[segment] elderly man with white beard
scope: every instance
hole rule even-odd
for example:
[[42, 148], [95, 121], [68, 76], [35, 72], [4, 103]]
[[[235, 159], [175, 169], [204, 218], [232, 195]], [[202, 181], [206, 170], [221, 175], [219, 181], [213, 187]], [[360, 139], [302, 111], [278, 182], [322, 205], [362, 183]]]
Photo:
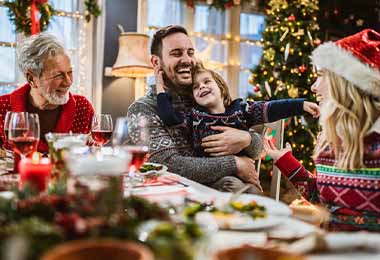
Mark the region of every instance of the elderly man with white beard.
[[7, 111], [20, 112], [28, 112], [38, 114], [40, 122], [40, 141], [38, 147], [38, 151], [43, 152], [47, 152], [48, 148], [45, 138], [45, 134], [49, 132], [64, 133], [89, 133], [91, 129], [91, 122], [94, 114], [94, 110], [91, 104], [84, 96], [73, 94], [69, 91], [73, 81], [73, 73], [70, 59], [66, 53], [64, 48], [57, 38], [47, 33], [40, 33], [42, 34], [32, 36], [26, 39], [18, 46], [17, 53], [18, 64], [21, 71], [27, 80], [26, 84], [18, 88], [10, 94], [0, 96], [0, 140], [5, 148], [11, 148], [4, 135], [4, 121]]

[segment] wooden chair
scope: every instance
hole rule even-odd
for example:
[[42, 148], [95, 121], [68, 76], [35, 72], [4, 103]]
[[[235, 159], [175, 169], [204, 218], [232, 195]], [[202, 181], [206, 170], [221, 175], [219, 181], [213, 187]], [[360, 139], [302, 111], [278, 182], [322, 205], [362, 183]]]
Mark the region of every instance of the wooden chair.
[[[268, 128], [271, 128], [276, 130], [276, 135], [274, 136], [276, 140], [276, 144], [275, 142], [276, 147], [280, 149], [283, 148], [284, 138], [284, 120], [279, 120], [274, 122], [265, 124], [260, 128], [255, 128], [256, 131], [260, 133], [264, 138], [265, 133]], [[281, 174], [280, 170], [273, 164], [273, 173], [270, 188], [270, 196], [273, 198], [277, 201], [279, 201], [280, 192], [280, 188]], [[257, 172], [260, 173], [261, 161], [261, 157], [260, 157], [257, 162]]]

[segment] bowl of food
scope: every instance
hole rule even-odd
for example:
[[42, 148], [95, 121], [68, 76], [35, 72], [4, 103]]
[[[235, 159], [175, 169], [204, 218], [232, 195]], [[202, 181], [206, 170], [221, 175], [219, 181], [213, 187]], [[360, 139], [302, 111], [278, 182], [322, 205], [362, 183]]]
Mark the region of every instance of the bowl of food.
[[112, 259], [113, 260], [133, 259], [138, 260], [153, 260], [154, 258], [152, 252], [146, 247], [144, 245], [133, 242], [120, 241], [116, 240], [84, 240], [82, 241], [78, 241], [68, 242], [57, 246], [47, 252], [42, 258], [42, 260], [64, 260], [68, 259], [73, 260], [85, 260], [89, 259], [106, 260]]

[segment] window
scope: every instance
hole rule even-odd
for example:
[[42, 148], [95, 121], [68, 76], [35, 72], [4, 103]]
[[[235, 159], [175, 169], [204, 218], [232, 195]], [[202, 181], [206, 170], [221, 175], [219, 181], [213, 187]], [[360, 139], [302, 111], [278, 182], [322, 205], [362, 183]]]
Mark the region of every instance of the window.
[[240, 33], [241, 37], [240, 50], [240, 64], [241, 64], [239, 76], [239, 81], [240, 85], [239, 94], [242, 97], [247, 97], [248, 93], [252, 93], [252, 85], [249, 84], [248, 79], [250, 75], [250, 70], [259, 64], [262, 54], [262, 47], [257, 43], [261, 39], [261, 35], [265, 28], [265, 17], [262, 15], [247, 13], [241, 13], [240, 18]]
[[7, 93], [11, 91], [15, 88], [16, 76], [15, 50], [14, 45], [16, 38], [14, 31], [14, 27], [9, 20], [7, 14], [7, 8], [0, 5], [0, 22], [1, 26], [0, 35], [0, 88], [0, 95]]
[[[206, 66], [219, 72], [227, 81], [231, 88], [236, 88], [234, 93], [243, 98], [247, 97], [252, 88], [248, 81], [250, 74], [250, 70], [259, 64], [262, 54], [262, 48], [259, 43], [261, 35], [265, 28], [265, 17], [259, 14], [251, 13], [248, 11], [241, 12], [239, 16], [233, 17], [229, 14], [229, 10], [222, 12], [209, 7], [206, 3], [197, 3], [193, 9], [187, 7], [184, 1], [178, 0], [141, 0], [142, 6], [146, 6], [147, 10], [147, 15], [141, 17], [139, 23], [145, 25], [145, 31], [152, 36], [156, 28], [170, 24], [180, 24], [184, 26], [193, 37], [194, 44], [197, 51], [196, 55], [204, 62]], [[231, 31], [240, 32], [238, 43], [236, 43], [235, 35], [231, 35]], [[236, 50], [235, 54], [232, 53], [236, 45], [240, 50]], [[240, 23], [240, 27], [236, 25], [236, 19]], [[153, 77], [147, 81], [153, 83]], [[235, 65], [240, 63], [240, 68]]]
[[194, 42], [198, 58], [203, 61], [206, 67], [217, 70], [224, 77], [226, 77], [226, 69], [225, 65], [228, 59], [228, 54], [227, 41], [223, 38], [228, 31], [228, 20], [226, 16], [226, 12], [219, 11], [214, 9], [210, 9], [207, 5], [198, 4], [195, 6], [194, 17]]
[[[85, 51], [87, 42], [86, 37], [87, 37], [85, 21], [80, 13], [83, 9], [83, 5], [82, 1], [76, 0], [50, 0], [49, 2], [58, 12], [57, 16], [52, 17], [51, 22], [47, 31], [55, 35], [64, 45], [71, 60], [74, 73], [74, 81], [70, 91], [75, 93], [86, 94], [91, 92], [91, 90], [86, 90], [85, 86], [87, 71], [86, 73], [87, 59], [89, 54]], [[22, 36], [15, 33], [15, 28], [8, 18], [7, 9], [0, 4], [0, 22], [1, 26], [0, 35], [0, 65], [0, 94], [8, 93], [24, 82], [19, 72], [16, 61], [15, 48], [16, 39]]]

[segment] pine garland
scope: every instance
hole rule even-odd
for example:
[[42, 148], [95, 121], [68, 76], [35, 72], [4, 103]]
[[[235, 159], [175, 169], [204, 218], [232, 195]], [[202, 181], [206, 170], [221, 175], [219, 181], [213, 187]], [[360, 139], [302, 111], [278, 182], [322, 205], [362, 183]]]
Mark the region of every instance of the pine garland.
[[[30, 7], [33, 0], [15, 0], [13, 1], [5, 1], [4, 6], [8, 7], [8, 14], [10, 21], [14, 23], [17, 32], [22, 33], [26, 35], [31, 35], [31, 26], [32, 24], [30, 14]], [[52, 6], [46, 2], [41, 1], [37, 1], [36, 6], [40, 13], [40, 31], [45, 31], [50, 23], [51, 16], [55, 14], [56, 10]]]
[[[4, 2], [4, 6], [8, 8], [8, 16], [10, 20], [16, 27], [16, 31], [25, 35], [30, 35], [32, 23], [30, 15], [30, 11], [32, 0], [9, 0]], [[51, 21], [51, 17], [58, 12], [49, 4], [47, 0], [40, 0], [36, 2], [36, 6], [40, 14], [40, 30], [41, 32], [45, 31], [48, 27]], [[92, 16], [97, 17], [101, 14], [101, 10], [96, 0], [85, 0], [85, 21], [90, 22]]]

